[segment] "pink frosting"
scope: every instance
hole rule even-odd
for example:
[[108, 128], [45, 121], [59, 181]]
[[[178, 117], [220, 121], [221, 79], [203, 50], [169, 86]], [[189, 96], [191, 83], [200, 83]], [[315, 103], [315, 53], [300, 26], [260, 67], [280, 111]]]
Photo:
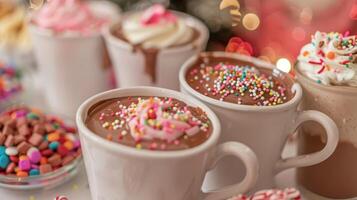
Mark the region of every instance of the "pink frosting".
[[156, 4], [145, 10], [145, 11], [142, 16], [141, 20], [141, 24], [145, 26], [151, 25], [155, 25], [160, 23], [163, 22], [176, 23], [177, 19], [177, 18], [174, 14], [167, 10], [166, 10], [164, 6], [160, 4]]
[[[192, 136], [196, 134], [200, 131], [199, 126], [200, 122], [196, 121], [192, 121], [193, 115], [186, 109], [180, 110], [181, 115], [170, 114], [164, 112], [165, 108], [170, 107], [168, 103], [161, 100], [157, 98], [152, 99], [144, 100], [139, 103], [132, 118], [129, 122], [129, 126], [131, 131], [131, 135], [137, 140], [142, 140], [140, 139], [149, 140], [158, 139], [165, 140], [171, 142], [185, 134]], [[151, 120], [151, 123], [148, 123], [148, 120]]]
[[35, 15], [33, 21], [36, 25], [42, 28], [50, 29], [56, 32], [76, 32], [85, 35], [97, 32], [99, 31], [103, 24], [104, 24], [108, 21], [105, 19], [99, 18], [94, 15], [86, 3], [84, 3], [80, 0], [51, 0], [45, 4], [43, 8], [38, 11]]

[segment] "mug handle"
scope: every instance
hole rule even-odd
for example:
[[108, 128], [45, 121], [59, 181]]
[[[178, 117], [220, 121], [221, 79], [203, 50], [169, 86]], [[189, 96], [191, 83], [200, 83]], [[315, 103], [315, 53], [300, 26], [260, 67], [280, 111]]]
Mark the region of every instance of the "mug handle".
[[308, 154], [301, 155], [291, 158], [281, 159], [277, 162], [276, 167], [276, 174], [284, 170], [291, 168], [311, 166], [319, 163], [327, 159], [335, 150], [337, 146], [339, 138], [339, 132], [337, 127], [334, 121], [325, 114], [314, 110], [310, 110], [306, 111], [299, 112], [294, 124], [293, 128], [293, 132], [295, 132], [299, 126], [303, 123], [307, 121], [313, 121], [317, 122], [323, 126], [326, 132], [327, 137], [327, 141], [325, 147], [320, 151]]
[[217, 190], [213, 190], [203, 194], [204, 196], [203, 200], [214, 200], [228, 198], [238, 194], [245, 193], [255, 185], [258, 177], [259, 169], [258, 160], [254, 152], [247, 146], [243, 144], [236, 142], [227, 142], [222, 144], [217, 147], [215, 155], [212, 163], [209, 168], [210, 171], [215, 167], [219, 160], [224, 157], [230, 155], [234, 156], [243, 161], [246, 169], [246, 174], [244, 178], [241, 182], [232, 185], [226, 186]]

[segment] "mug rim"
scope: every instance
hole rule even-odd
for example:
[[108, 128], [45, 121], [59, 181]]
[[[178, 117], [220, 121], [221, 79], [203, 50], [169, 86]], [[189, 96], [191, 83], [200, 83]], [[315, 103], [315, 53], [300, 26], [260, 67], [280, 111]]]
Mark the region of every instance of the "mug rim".
[[[217, 145], [221, 132], [221, 128], [219, 120], [213, 111], [207, 106], [201, 102], [189, 96], [176, 91], [157, 87], [138, 86], [136, 87], [132, 87], [115, 89], [100, 93], [89, 98], [81, 104], [77, 111], [76, 118], [76, 122], [80, 136], [91, 141], [101, 148], [127, 155], [143, 158], [179, 158], [199, 154], [208, 150]], [[212, 133], [208, 139], [199, 145], [188, 149], [167, 151], [155, 151], [144, 149], [139, 150], [134, 147], [128, 146], [115, 142], [106, 140], [106, 139], [96, 134], [85, 125], [85, 121], [89, 109], [94, 105], [100, 101], [113, 98], [123, 97], [126, 96], [148, 96], [171, 97], [179, 100], [189, 105], [200, 107], [207, 115], [212, 125]]]
[[222, 108], [233, 110], [245, 111], [250, 112], [275, 112], [284, 111], [289, 109], [293, 106], [299, 104], [302, 98], [302, 88], [300, 84], [293, 79], [291, 80], [294, 82], [291, 89], [295, 95], [289, 101], [279, 105], [269, 106], [264, 106], [244, 105], [236, 104], [228, 102], [220, 101], [204, 95], [198, 92], [191, 87], [187, 82], [185, 77], [187, 72], [194, 63], [199, 57], [203, 55], [207, 55], [215, 57], [221, 57], [232, 58], [237, 60], [241, 60], [245, 62], [251, 63], [259, 67], [270, 69], [276, 68], [275, 65], [254, 57], [244, 55], [235, 53], [231, 53], [220, 51], [215, 51], [211, 52], [202, 52], [198, 55], [194, 55], [184, 63], [180, 70], [179, 75], [179, 79], [181, 91], [185, 90], [191, 95], [200, 100], [209, 104]]
[[[184, 45], [174, 46], [175, 47], [162, 48], [160, 49], [160, 53], [173, 53], [185, 51], [192, 49], [194, 46], [193, 44], [197, 42], [198, 43], [206, 43], [209, 37], [209, 31], [207, 27], [202, 21], [195, 17], [185, 13], [173, 10], [170, 10], [170, 11], [183, 18], [188, 24], [192, 24], [196, 26], [194, 26], [200, 34], [199, 38], [198, 38], [194, 41]], [[103, 35], [106, 41], [116, 47], [123, 48], [129, 51], [132, 51], [132, 44], [121, 39], [113, 35], [111, 31], [114, 27], [121, 23], [125, 18], [125, 17], [134, 13], [141, 12], [139, 11], [128, 11], [123, 13], [120, 19], [120, 20], [113, 21], [110, 25], [105, 27], [103, 30]]]

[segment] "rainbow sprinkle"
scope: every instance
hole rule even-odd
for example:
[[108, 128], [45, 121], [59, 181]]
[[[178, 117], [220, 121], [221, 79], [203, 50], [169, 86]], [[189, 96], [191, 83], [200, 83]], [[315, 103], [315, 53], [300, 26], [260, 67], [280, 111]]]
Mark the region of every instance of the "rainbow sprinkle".
[[[130, 104], [124, 104], [119, 100], [117, 101], [114, 109], [104, 109], [99, 115], [98, 119], [103, 129], [108, 130], [106, 137], [107, 140], [120, 142], [129, 138], [135, 141], [134, 147], [138, 149], [161, 150], [165, 150], [169, 144], [179, 146], [182, 142], [182, 140], [188, 140], [192, 138], [197, 134], [205, 134], [208, 138], [210, 134], [209, 128], [211, 123], [204, 112], [200, 113], [194, 108], [190, 107], [183, 103], [171, 98], [157, 97], [150, 97], [146, 98], [136, 97], [130, 97]], [[115, 134], [113, 137], [113, 131]]]
[[[201, 64], [200, 69], [192, 68], [189, 72], [189, 78], [188, 80], [190, 84], [199, 83], [201, 87], [197, 86], [193, 88], [200, 91], [204, 90], [203, 94], [220, 100], [221, 101], [231, 101], [232, 98], [235, 99], [234, 103], [241, 104], [245, 104], [261, 106], [270, 106], [284, 103], [287, 99], [287, 88], [282, 84], [271, 76], [261, 73], [255, 68], [251, 66], [243, 66], [220, 63], [212, 67], [212, 66]], [[248, 101], [251, 101], [255, 103], [249, 103]]]

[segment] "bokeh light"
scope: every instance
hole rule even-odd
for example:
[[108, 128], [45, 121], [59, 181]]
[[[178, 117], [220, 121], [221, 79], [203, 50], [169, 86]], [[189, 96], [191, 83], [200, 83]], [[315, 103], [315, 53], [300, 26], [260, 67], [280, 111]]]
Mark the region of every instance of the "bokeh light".
[[278, 60], [276, 64], [277, 68], [282, 71], [287, 73], [290, 72], [291, 68], [291, 64], [289, 60], [285, 58], [282, 58], [278, 59]]
[[246, 14], [243, 18], [243, 19], [242, 23], [244, 27], [248, 30], [252, 31], [256, 30], [259, 26], [260, 24], [260, 20], [258, 16], [256, 14], [252, 13], [250, 13]]
[[300, 27], [295, 27], [292, 32], [292, 37], [297, 41], [304, 41], [306, 36], [306, 33], [304, 29]]
[[301, 23], [305, 24], [307, 25], [311, 23], [313, 16], [313, 12], [311, 8], [307, 7], [305, 8], [303, 8], [300, 14], [300, 19]]

